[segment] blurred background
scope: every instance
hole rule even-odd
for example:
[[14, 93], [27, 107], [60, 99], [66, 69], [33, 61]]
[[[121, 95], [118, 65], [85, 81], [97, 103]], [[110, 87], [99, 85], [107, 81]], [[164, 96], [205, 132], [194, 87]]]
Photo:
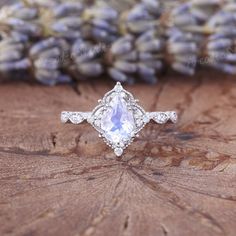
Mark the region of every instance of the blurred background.
[[[1, 0], [0, 19], [0, 236], [124, 236], [173, 236], [236, 236], [236, 121], [236, 88], [235, 84], [236, 66], [236, 0], [87, 0], [21, 0], [17, 1]], [[177, 110], [179, 118], [178, 124], [157, 125], [150, 122], [120, 158], [115, 158], [113, 152], [98, 136], [97, 132], [89, 125], [61, 124], [60, 117], [61, 111], [91, 111], [106, 92], [113, 88], [116, 81], [120, 81], [140, 101], [140, 105], [147, 111]]]
[[199, 70], [209, 69], [219, 71], [226, 74], [236, 75], [236, 55], [235, 50], [236, 28], [236, 3], [232, 0], [140, 0], [106, 1], [100, 0], [96, 1], [32, 0], [1, 1], [0, 20], [0, 66], [1, 80], [25, 79], [47, 85], [55, 85], [59, 83], [67, 83], [84, 80], [96, 80], [102, 78], [133, 84], [140, 81], [151, 84], [156, 83], [159, 78], [164, 78], [169, 73], [192, 76]]

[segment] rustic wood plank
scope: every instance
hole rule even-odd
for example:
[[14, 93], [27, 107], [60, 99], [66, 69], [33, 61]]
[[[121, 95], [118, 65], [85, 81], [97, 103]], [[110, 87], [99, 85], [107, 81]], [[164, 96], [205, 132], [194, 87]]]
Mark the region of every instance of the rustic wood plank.
[[158, 126], [150, 123], [142, 132], [140, 137], [131, 145], [122, 158], [115, 158], [111, 150], [97, 137], [97, 133], [87, 124], [77, 126], [60, 124], [59, 113], [63, 110], [91, 110], [96, 104], [97, 100], [114, 85], [110, 82], [81, 83], [76, 91], [69, 86], [46, 87], [20, 83], [1, 84], [0, 92], [0, 235], [54, 235], [61, 236], [89, 235], [102, 236], [107, 235], [118, 236], [122, 235], [139, 236], [174, 235], [179, 236], [204, 235], [235, 235], [236, 199], [236, 90], [235, 81], [231, 78], [209, 73], [209, 78], [200, 73], [194, 78], [167, 78], [155, 86], [137, 85], [127, 88], [139, 98], [146, 110], [160, 110], [177, 109], [180, 114], [180, 122], [176, 125]]

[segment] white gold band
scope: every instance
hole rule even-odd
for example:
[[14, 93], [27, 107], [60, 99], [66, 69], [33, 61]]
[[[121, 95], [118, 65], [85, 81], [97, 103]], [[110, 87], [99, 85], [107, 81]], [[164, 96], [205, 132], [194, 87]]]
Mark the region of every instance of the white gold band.
[[[61, 114], [61, 122], [64, 123], [80, 124], [84, 121], [89, 121], [92, 115], [92, 112], [79, 112], [63, 111]], [[164, 124], [170, 121], [173, 123], [176, 123], [178, 119], [177, 115], [175, 111], [167, 111], [165, 112], [146, 112], [146, 117], [148, 117], [147, 123], [151, 120], [152, 120], [159, 124]]]
[[76, 112], [65, 111], [61, 112], [61, 122], [64, 123], [69, 123], [67, 122], [74, 124], [79, 124], [86, 120], [87, 120], [91, 117], [92, 113], [93, 112]]
[[133, 142], [134, 138], [138, 136], [138, 134], [145, 126], [148, 123], [152, 120], [159, 124], [164, 124], [169, 121], [175, 123], [177, 122], [177, 116], [176, 112], [172, 111], [160, 112], [147, 112], [139, 105], [137, 100], [132, 97], [134, 96], [123, 88], [120, 83], [117, 83], [115, 87], [104, 96], [99, 102], [92, 112], [79, 112], [63, 111], [61, 114], [61, 119], [62, 123], [68, 123], [79, 124], [86, 121], [94, 127], [98, 132], [100, 137], [102, 137], [107, 144], [112, 148], [117, 156], [121, 156], [125, 148], [126, 148]]

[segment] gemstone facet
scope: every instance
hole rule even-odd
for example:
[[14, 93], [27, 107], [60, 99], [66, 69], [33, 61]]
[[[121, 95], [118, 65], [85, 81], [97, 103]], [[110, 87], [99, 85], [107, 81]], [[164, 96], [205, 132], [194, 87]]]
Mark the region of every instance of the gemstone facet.
[[128, 140], [132, 139], [132, 134], [135, 128], [135, 124], [133, 111], [128, 109], [128, 105], [121, 93], [116, 93], [118, 94], [115, 94], [111, 101], [107, 110], [104, 114], [101, 120], [101, 127], [104, 132], [104, 135], [106, 139], [110, 142], [115, 143], [121, 145], [125, 142], [130, 141]]
[[111, 147], [115, 151], [116, 156], [120, 157], [123, 153], [126, 148], [131, 144], [135, 137], [138, 137], [138, 134], [146, 124], [152, 120], [159, 124], [163, 124], [169, 121], [176, 123], [177, 121], [177, 116], [176, 112], [172, 111], [160, 112], [145, 112], [143, 108], [138, 105], [138, 100], [135, 99], [132, 94], [125, 90], [118, 81], [116, 85], [113, 89], [106, 93], [102, 99], [98, 101], [99, 103], [92, 112], [73, 112], [65, 111], [61, 113], [61, 121], [64, 123], [70, 122], [74, 124], [80, 124], [85, 120], [93, 126], [99, 133], [99, 137], [103, 139], [107, 145]]

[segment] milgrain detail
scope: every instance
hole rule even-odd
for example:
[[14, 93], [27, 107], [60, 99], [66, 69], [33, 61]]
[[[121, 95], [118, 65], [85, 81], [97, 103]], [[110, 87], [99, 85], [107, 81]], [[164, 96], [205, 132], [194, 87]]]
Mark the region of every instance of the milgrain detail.
[[[40, 87], [23, 84], [6, 84], [0, 88], [0, 106], [5, 115], [0, 120], [0, 203], [1, 207], [0, 222], [0, 235], [25, 235], [29, 234], [55, 236], [67, 236], [84, 235], [101, 236], [105, 235], [148, 236], [159, 235], [234, 236], [236, 229], [235, 223], [236, 213], [236, 185], [235, 172], [236, 168], [235, 155], [236, 151], [235, 130], [236, 105], [234, 80], [221, 79], [219, 74], [209, 75], [214, 81], [200, 74], [201, 83], [195, 84], [197, 79], [169, 78], [167, 82], [161, 82], [156, 86], [135, 85], [129, 88], [142, 102], [142, 106], [157, 110], [176, 108], [181, 116], [179, 122], [174, 125], [157, 125], [153, 122], [149, 122], [122, 158], [115, 158], [90, 125], [63, 125], [59, 122], [58, 113], [66, 108], [70, 110], [91, 108], [103, 92], [111, 87], [107, 82], [96, 84], [96, 91], [87, 83], [80, 83], [79, 88], [82, 93], [76, 94], [72, 88], [61, 86], [50, 88]], [[165, 87], [159, 98], [156, 92], [164, 83]], [[75, 120], [65, 114], [65, 121], [70, 122]], [[12, 109], [17, 114], [21, 114], [24, 107], [24, 115], [12, 116]], [[95, 96], [87, 96], [92, 90]], [[82, 113], [82, 120], [86, 118], [86, 113]]]
[[[92, 114], [92, 112], [77, 112], [63, 111], [61, 114], [61, 122], [63, 123], [67, 123], [80, 124], [85, 121], [90, 121]], [[164, 124], [170, 121], [174, 123], [176, 123], [178, 119], [177, 113], [173, 111], [168, 111], [166, 112], [150, 112], [146, 113], [148, 118], [147, 122], [150, 120], [152, 120], [159, 124]]]
[[146, 112], [138, 103], [139, 101], [134, 98], [132, 94], [124, 89], [119, 81], [117, 83], [113, 89], [106, 93], [102, 99], [98, 101], [99, 105], [96, 106], [92, 112], [79, 112], [63, 111], [61, 114], [61, 122], [65, 123], [69, 122], [76, 125], [80, 124], [84, 121], [86, 121], [92, 125], [99, 133], [99, 137], [103, 138], [104, 142], [113, 149], [116, 156], [121, 156], [126, 148], [133, 142], [136, 137], [139, 137], [139, 132], [152, 120], [159, 124], [165, 124], [169, 121], [176, 123], [178, 119], [176, 111], [158, 112]]
[[75, 112], [63, 111], [61, 114], [61, 121], [62, 123], [66, 123], [69, 122], [67, 123], [79, 124], [83, 122], [84, 121], [86, 121], [91, 117], [92, 113], [90, 112]]

